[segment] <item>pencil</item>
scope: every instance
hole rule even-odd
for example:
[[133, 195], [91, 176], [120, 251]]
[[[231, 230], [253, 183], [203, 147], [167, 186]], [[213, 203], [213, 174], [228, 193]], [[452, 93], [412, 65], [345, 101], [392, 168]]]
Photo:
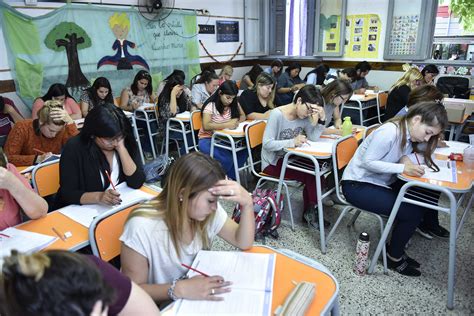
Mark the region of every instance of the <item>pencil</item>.
[[7, 238], [10, 238], [10, 236], [3, 233], [0, 233], [0, 236]]
[[47, 154], [45, 152], [36, 148], [33, 148], [33, 152], [34, 151], [40, 154]]
[[181, 263], [182, 266], [188, 269], [198, 273], [206, 277], [208, 277], [210, 276], [200, 271], [189, 266], [185, 264]]
[[58, 230], [56, 230], [53, 226], [52, 228], [53, 232], [63, 241], [67, 241], [66, 240], [63, 235], [60, 234]]
[[417, 155], [415, 152], [414, 154], [417, 161], [418, 165], [421, 165]]
[[105, 172], [111, 185], [113, 189], [113, 190], [117, 191], [116, 190], [114, 183], [113, 183], [109, 173], [106, 169]]

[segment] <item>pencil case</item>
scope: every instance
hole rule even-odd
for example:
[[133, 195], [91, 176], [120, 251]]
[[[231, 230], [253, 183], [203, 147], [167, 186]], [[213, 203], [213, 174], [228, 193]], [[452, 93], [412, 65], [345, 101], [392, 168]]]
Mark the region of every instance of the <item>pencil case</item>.
[[277, 307], [273, 315], [280, 316], [301, 316], [305, 315], [306, 311], [311, 304], [314, 298], [316, 289], [316, 285], [313, 283], [302, 281], [304, 282], [295, 283], [295, 287], [289, 294], [285, 300], [284, 304]]

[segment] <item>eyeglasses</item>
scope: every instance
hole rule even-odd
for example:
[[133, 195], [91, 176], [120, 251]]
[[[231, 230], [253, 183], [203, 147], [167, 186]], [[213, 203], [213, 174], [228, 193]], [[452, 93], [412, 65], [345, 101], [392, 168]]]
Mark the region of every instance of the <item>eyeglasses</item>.
[[342, 100], [342, 104], [343, 103], [347, 102], [349, 98], [345, 98], [341, 95], [338, 95], [338, 97]]
[[98, 137], [103, 142], [109, 145], [113, 145], [113, 144], [118, 142], [122, 140], [124, 138], [123, 135], [120, 135], [112, 138], [108, 138]]

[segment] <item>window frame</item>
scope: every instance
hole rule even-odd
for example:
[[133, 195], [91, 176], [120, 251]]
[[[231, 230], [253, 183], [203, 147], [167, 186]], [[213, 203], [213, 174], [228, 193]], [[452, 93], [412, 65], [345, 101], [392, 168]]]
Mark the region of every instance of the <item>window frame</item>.
[[[270, 0], [244, 0], [244, 56], [249, 57], [264, 56], [268, 56], [269, 52], [269, 38], [267, 38], [266, 34], [269, 34], [270, 28], [269, 24], [270, 12]], [[251, 37], [247, 34], [252, 31], [252, 27], [249, 26], [249, 22], [250, 18], [248, 13], [248, 9], [251, 8], [250, 2], [254, 4], [258, 1], [260, 8], [260, 12], [261, 26], [263, 26], [264, 31], [259, 33], [262, 35], [257, 38], [261, 41], [252, 46], [263, 47], [263, 51], [248, 51], [247, 47], [252, 47], [248, 44]]]

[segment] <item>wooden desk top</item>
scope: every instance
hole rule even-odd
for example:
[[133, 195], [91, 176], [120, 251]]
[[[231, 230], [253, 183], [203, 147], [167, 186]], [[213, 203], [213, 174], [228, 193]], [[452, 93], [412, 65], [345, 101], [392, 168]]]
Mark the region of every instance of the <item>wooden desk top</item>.
[[460, 122], [453, 122], [449, 121], [449, 123], [454, 125], [459, 124], [464, 124], [470, 116], [470, 114], [465, 114], [463, 117], [462, 121]]
[[377, 98], [377, 94], [355, 94], [348, 100], [351, 101], [356, 101], [365, 102], [373, 100]]
[[[294, 288], [292, 281], [299, 282], [304, 281], [311, 282], [316, 284], [316, 293], [313, 302], [307, 311], [306, 315], [320, 315], [325, 309], [328, 304], [333, 298], [336, 293], [336, 284], [332, 278], [327, 274], [314, 268], [277, 252], [277, 257], [276, 262], [273, 293], [272, 306], [272, 313], [279, 306], [283, 304], [287, 296]], [[273, 250], [265, 247], [255, 246], [247, 252], [258, 253], [276, 253]]]

